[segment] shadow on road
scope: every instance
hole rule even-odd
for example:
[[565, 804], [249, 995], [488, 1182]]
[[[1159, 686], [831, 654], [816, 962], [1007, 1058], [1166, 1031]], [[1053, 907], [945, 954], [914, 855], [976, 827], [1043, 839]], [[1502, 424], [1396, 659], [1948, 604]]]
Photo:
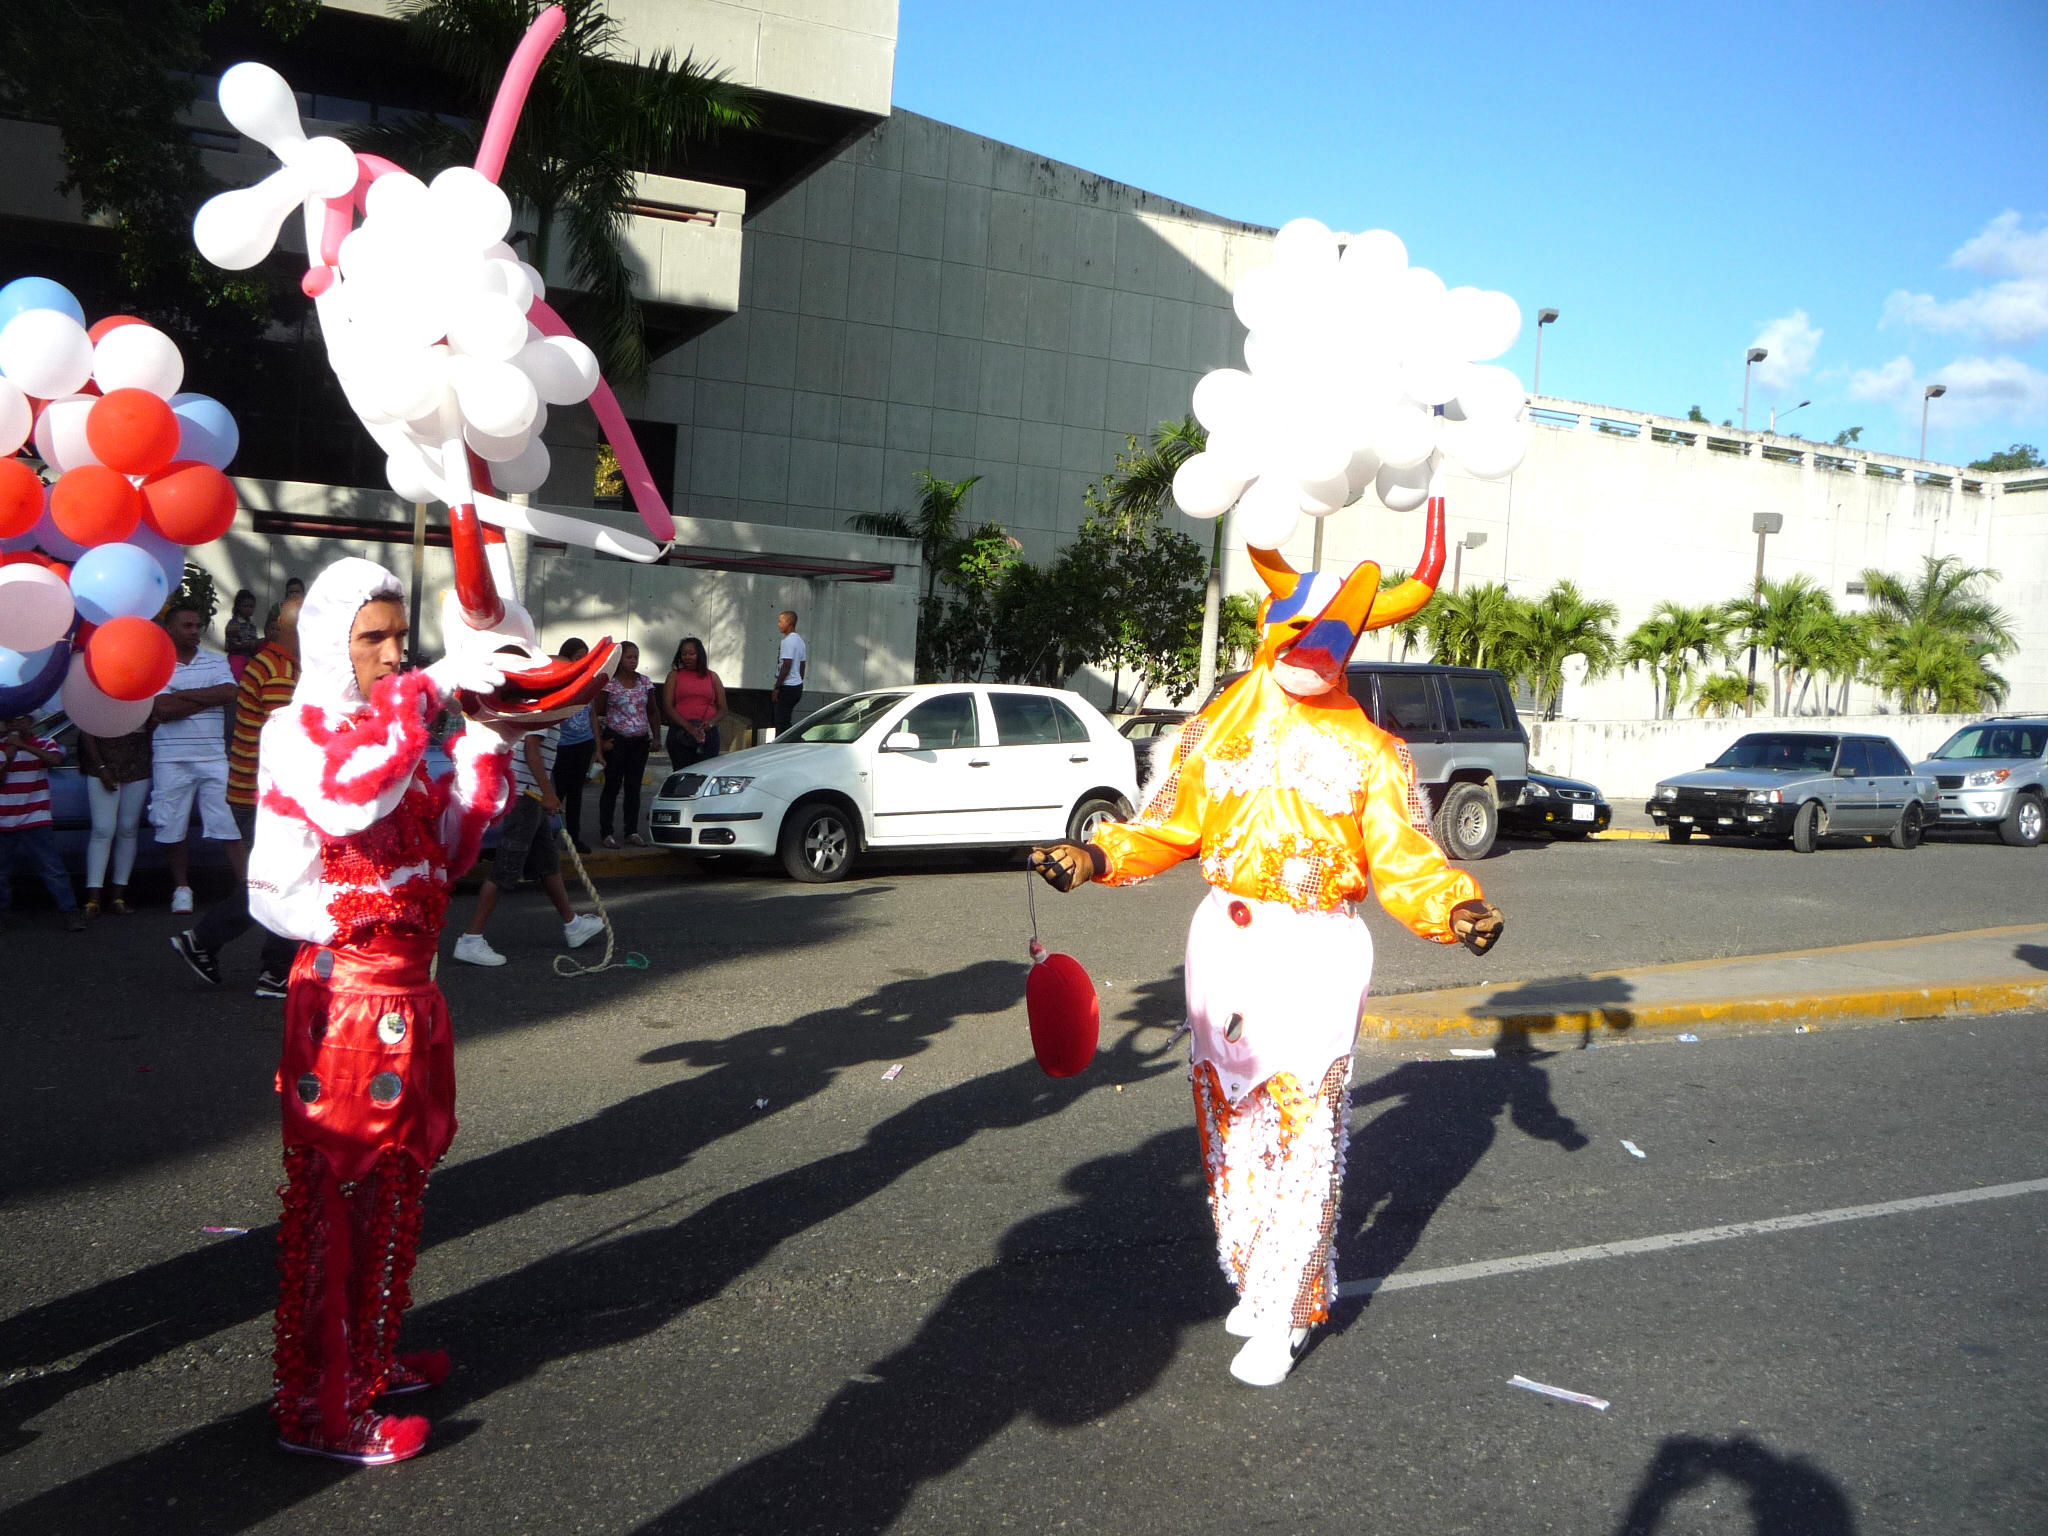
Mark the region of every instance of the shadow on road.
[[2048, 971], [2048, 946], [2025, 944], [2015, 946], [2014, 957], [2034, 969]]
[[1541, 979], [1487, 994], [1484, 1003], [1468, 1011], [1475, 1025], [1492, 1024], [1500, 1033], [1495, 1048], [1501, 1052], [1532, 1050], [1529, 1039], [1532, 1034], [1557, 1035], [1576, 1032], [1581, 1047], [1588, 1043], [1596, 1029], [1621, 1033], [1635, 1027], [1635, 1011], [1626, 1005], [1634, 999], [1635, 986], [1620, 976], [1595, 976], [1582, 973]]
[[1722, 1440], [1683, 1435], [1666, 1438], [1647, 1468], [1615, 1536], [1652, 1536], [1665, 1529], [1695, 1529], [1694, 1520], [1679, 1516], [1678, 1504], [1712, 1482], [1733, 1483], [1746, 1498], [1753, 1536], [1855, 1536], [1857, 1528], [1847, 1495], [1831, 1477], [1800, 1456], [1778, 1454], [1746, 1434]]

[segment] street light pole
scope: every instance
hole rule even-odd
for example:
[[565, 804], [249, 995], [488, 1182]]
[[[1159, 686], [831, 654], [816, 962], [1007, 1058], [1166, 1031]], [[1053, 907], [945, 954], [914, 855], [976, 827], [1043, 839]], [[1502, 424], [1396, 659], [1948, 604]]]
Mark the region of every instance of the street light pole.
[[1919, 457], [1924, 461], [1926, 457], [1926, 448], [1928, 417], [1928, 406], [1932, 399], [1942, 397], [1947, 391], [1946, 386], [1941, 384], [1929, 384], [1923, 391], [1923, 407]]
[[1546, 325], [1557, 322], [1559, 315], [1559, 310], [1555, 308], [1540, 308], [1537, 316], [1535, 361], [1531, 392], [1532, 398], [1540, 397], [1540, 383], [1543, 337], [1543, 329]]
[[[1774, 513], [1753, 513], [1752, 527], [1757, 536], [1757, 556], [1753, 588], [1753, 601], [1761, 598], [1766, 538], [1782, 529], [1783, 515]], [[1745, 715], [1751, 717], [1754, 713], [1757, 654], [1758, 650], [1757, 637], [1753, 631], [1748, 660], [1748, 684], [1745, 701]]]
[[[1774, 405], [1771, 409], [1770, 424], [1770, 430], [1774, 435], [1777, 430], [1779, 413]], [[1811, 400], [1803, 400], [1793, 407], [1789, 408], [1784, 414], [1788, 417], [1799, 409], [1804, 408], [1812, 403]]]
[[1742, 413], [1742, 429], [1748, 431], [1748, 416], [1750, 389], [1750, 370], [1754, 364], [1766, 360], [1768, 353], [1766, 348], [1754, 346], [1748, 349], [1746, 356]]
[[1482, 546], [1487, 542], [1488, 534], [1483, 531], [1474, 530], [1467, 533], [1455, 547], [1453, 591], [1454, 596], [1458, 594], [1461, 587], [1462, 565], [1462, 555], [1467, 548], [1475, 549]]

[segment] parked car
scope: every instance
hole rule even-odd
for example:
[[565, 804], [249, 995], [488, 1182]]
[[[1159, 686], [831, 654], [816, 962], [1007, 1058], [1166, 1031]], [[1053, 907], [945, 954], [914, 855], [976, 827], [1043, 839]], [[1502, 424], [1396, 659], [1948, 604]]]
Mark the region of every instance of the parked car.
[[[1495, 670], [1422, 663], [1366, 662], [1347, 668], [1348, 691], [1373, 722], [1408, 745], [1419, 784], [1430, 801], [1435, 836], [1448, 857], [1466, 862], [1485, 858], [1499, 833], [1501, 807], [1517, 803], [1528, 775], [1528, 739], [1504, 676]], [[1218, 692], [1243, 673], [1236, 673], [1218, 683]]]
[[1096, 708], [1075, 693], [1054, 689], [982, 684], [932, 684], [851, 694], [803, 719], [771, 744], [731, 754], [666, 778], [652, 801], [651, 832], [656, 844], [719, 855], [777, 855], [791, 877], [813, 883], [844, 879], [864, 849], [956, 847], [1004, 848], [1060, 839], [1084, 840], [1101, 821], [1129, 816], [1137, 794], [1133, 748]]
[[1661, 781], [1646, 809], [1674, 842], [1684, 842], [1696, 834], [1788, 838], [1799, 852], [1810, 852], [1829, 836], [1884, 836], [1902, 850], [1920, 845], [1924, 829], [1936, 818], [1939, 792], [1934, 778], [1917, 772], [1888, 737], [1775, 730], [1744, 735], [1703, 769]]
[[1156, 748], [1163, 742], [1170, 744], [1178, 739], [1179, 731], [1189, 716], [1187, 711], [1165, 709], [1144, 710], [1124, 720], [1117, 729], [1133, 746], [1138, 783], [1143, 787], [1153, 777], [1153, 762]]
[[1531, 768], [1517, 801], [1501, 808], [1502, 832], [1524, 836], [1542, 831], [1562, 840], [1582, 840], [1606, 829], [1611, 824], [1612, 808], [1594, 784], [1544, 773]]
[[2030, 847], [2041, 844], [2044, 830], [2044, 801], [2048, 801], [2048, 716], [1998, 717], [1963, 727], [1915, 770], [1933, 776], [1940, 792], [1938, 825], [1943, 828], [1979, 828], [1996, 831], [2007, 845]]

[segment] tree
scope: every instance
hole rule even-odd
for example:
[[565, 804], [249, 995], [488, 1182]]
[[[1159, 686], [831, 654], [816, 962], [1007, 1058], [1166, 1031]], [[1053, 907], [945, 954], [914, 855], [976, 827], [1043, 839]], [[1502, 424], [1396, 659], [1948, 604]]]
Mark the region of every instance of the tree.
[[1083, 498], [1091, 511], [1080, 532], [1080, 541], [1101, 543], [1100, 562], [1109, 582], [1108, 645], [1093, 661], [1112, 667], [1112, 708], [1125, 670], [1135, 673], [1134, 709], [1157, 687], [1177, 697], [1195, 688], [1202, 663], [1203, 594], [1199, 584], [1207, 567], [1199, 544], [1160, 522], [1170, 500], [1173, 477], [1182, 463], [1205, 445], [1207, 433], [1190, 417], [1159, 423], [1147, 444], [1130, 434], [1112, 469], [1088, 487]]
[[1832, 439], [1832, 446], [1843, 447], [1853, 445], [1859, 441], [1863, 430], [1860, 426], [1845, 428]]
[[1251, 591], [1230, 595], [1222, 600], [1218, 636], [1218, 667], [1235, 670], [1248, 666], [1259, 642], [1259, 623], [1260, 597]]
[[1817, 607], [1832, 611], [1832, 599], [1811, 578], [1801, 573], [1777, 582], [1765, 581], [1760, 590], [1730, 602], [1724, 608], [1728, 631], [1743, 644], [1768, 649], [1771, 655], [1769, 694], [1774, 713], [1783, 713], [1787, 701], [1779, 685], [1785, 644], [1795, 633], [1803, 616]]
[[1173, 477], [1183, 462], [1206, 447], [1207, 433], [1190, 415], [1175, 421], [1161, 421], [1142, 448], [1136, 435], [1127, 433], [1124, 447], [1113, 468], [1090, 487], [1083, 497], [1094, 511], [1118, 528], [1147, 525], [1156, 520], [1170, 504]]
[[1983, 586], [1998, 576], [1994, 570], [1969, 567], [1958, 556], [1924, 557], [1920, 574], [1910, 581], [1877, 569], [1863, 571], [1875, 634], [1873, 674], [1881, 687], [1895, 695], [1907, 712], [1940, 709], [1969, 711], [2004, 699], [2007, 685], [1991, 664], [2018, 647], [2009, 616], [1983, 596]]
[[1513, 680], [1523, 673], [1515, 623], [1520, 605], [1503, 584], [1486, 582], [1458, 594], [1437, 593], [1425, 609], [1425, 629], [1434, 660], [1449, 665], [1497, 668]]
[[1695, 404], [1690, 407], [1686, 419], [1691, 422], [1700, 423], [1707, 423], [1708, 419], [1699, 405]]
[[[621, 244], [638, 171], [681, 167], [693, 146], [729, 128], [751, 127], [760, 117], [753, 96], [716, 68], [664, 49], [645, 59], [625, 52], [617, 25], [598, 0], [562, 0], [567, 26], [541, 63], [499, 182], [536, 225], [526, 240], [531, 264], [548, 274], [558, 227], [567, 244], [567, 278], [584, 293], [582, 331], [614, 384], [643, 381], [649, 362], [643, 318]], [[409, 38], [426, 59], [452, 78], [473, 121], [459, 124], [425, 113], [379, 122], [352, 137], [358, 147], [385, 155], [426, 178], [448, 166], [474, 162], [480, 133], [508, 61], [546, 0], [409, 0], [405, 10]]]
[[1586, 598], [1570, 580], [1560, 580], [1547, 592], [1531, 602], [1519, 602], [1507, 621], [1513, 648], [1523, 672], [1535, 689], [1538, 705], [1545, 719], [1556, 719], [1564, 687], [1563, 665], [1567, 658], [1577, 656], [1585, 662], [1587, 678], [1598, 678], [1613, 668], [1620, 652], [1613, 628], [1619, 611], [1613, 602]]
[[970, 476], [958, 481], [940, 480], [924, 467], [918, 471], [918, 502], [914, 512], [860, 513], [848, 519], [847, 526], [854, 531], [872, 535], [916, 540], [920, 544], [927, 581], [926, 597], [929, 601], [945, 568], [951, 564], [952, 547], [959, 539], [961, 510], [968, 492], [980, 477]]
[[1650, 616], [1631, 631], [1624, 642], [1619, 660], [1624, 666], [1646, 670], [1653, 682], [1653, 709], [1659, 718], [1674, 718], [1696, 664], [1704, 665], [1721, 650], [1728, 620], [1718, 604], [1693, 607], [1662, 600], [1652, 610]]
[[[1406, 661], [1417, 644], [1422, 642], [1426, 636], [1428, 605], [1390, 628], [1392, 635], [1399, 640], [1401, 648], [1400, 660]], [[1382, 572], [1380, 590], [1387, 591], [1399, 586], [1408, 579], [1410, 573], [1405, 568]]]
[[1761, 690], [1754, 688], [1745, 673], [1722, 672], [1705, 679], [1694, 696], [1693, 708], [1696, 715], [1703, 718], [1708, 716], [1725, 717], [1748, 709]]
[[2044, 461], [2034, 445], [2016, 442], [2006, 450], [1995, 453], [1969, 464], [1969, 469], [1985, 472], [2011, 472], [2044, 467]]

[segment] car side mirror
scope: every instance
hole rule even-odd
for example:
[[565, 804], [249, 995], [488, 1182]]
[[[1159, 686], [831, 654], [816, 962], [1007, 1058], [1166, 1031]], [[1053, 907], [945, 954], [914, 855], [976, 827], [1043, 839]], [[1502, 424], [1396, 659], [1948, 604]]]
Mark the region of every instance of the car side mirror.
[[900, 729], [888, 737], [883, 744], [884, 750], [890, 751], [907, 752], [920, 750], [920, 738], [910, 731]]
[[1851, 779], [1858, 777], [1858, 771], [1852, 767], [1837, 767], [1834, 771], [1833, 777]]

